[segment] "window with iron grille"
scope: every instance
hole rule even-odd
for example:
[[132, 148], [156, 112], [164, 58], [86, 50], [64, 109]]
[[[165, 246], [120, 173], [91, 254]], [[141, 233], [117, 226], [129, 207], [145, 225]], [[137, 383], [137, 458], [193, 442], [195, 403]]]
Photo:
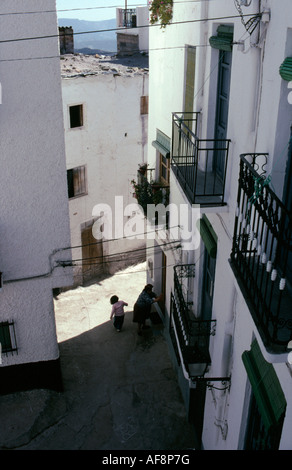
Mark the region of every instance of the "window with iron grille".
[[86, 173], [86, 167], [84, 166], [79, 166], [81, 167], [76, 167], [72, 169], [67, 170], [67, 175], [68, 197], [72, 198], [80, 196], [87, 194]]
[[136, 28], [137, 24], [136, 14], [136, 10], [135, 8], [133, 9], [120, 9], [119, 12], [119, 27]]
[[[12, 353], [17, 351], [16, 337], [15, 334], [14, 323], [15, 322], [11, 321], [0, 322], [0, 352], [7, 355], [8, 353]], [[0, 359], [1, 361], [1, 356]]]

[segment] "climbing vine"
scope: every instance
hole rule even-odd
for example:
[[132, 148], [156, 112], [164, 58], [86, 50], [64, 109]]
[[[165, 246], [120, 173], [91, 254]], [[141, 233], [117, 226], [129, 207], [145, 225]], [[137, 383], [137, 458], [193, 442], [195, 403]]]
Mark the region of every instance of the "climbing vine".
[[173, 14], [173, 0], [151, 0], [149, 1], [150, 23], [153, 24], [160, 22], [161, 24], [161, 28], [165, 28], [167, 24], [169, 24], [172, 18]]

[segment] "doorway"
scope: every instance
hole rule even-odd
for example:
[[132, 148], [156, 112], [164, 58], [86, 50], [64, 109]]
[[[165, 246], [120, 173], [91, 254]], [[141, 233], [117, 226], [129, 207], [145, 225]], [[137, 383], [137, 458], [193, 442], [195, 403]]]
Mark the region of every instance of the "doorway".
[[[214, 140], [225, 140], [227, 136], [228, 115], [229, 105], [230, 86], [231, 74], [232, 51], [219, 50], [218, 77], [218, 82], [216, 104], [215, 129]], [[216, 149], [214, 153], [213, 166], [213, 171], [217, 174], [220, 179], [224, 180], [225, 166], [225, 151], [219, 149], [226, 146], [225, 144], [218, 142], [215, 143]]]
[[205, 246], [204, 251], [204, 265], [203, 278], [202, 301], [202, 307], [201, 316], [202, 320], [211, 320], [212, 315], [212, 311], [214, 288], [215, 276], [216, 262], [216, 258], [212, 257]]
[[100, 275], [104, 273], [103, 262], [103, 246], [102, 241], [97, 241], [94, 237], [92, 232], [93, 222], [91, 221], [81, 228], [82, 257], [82, 270], [83, 284], [95, 277]]

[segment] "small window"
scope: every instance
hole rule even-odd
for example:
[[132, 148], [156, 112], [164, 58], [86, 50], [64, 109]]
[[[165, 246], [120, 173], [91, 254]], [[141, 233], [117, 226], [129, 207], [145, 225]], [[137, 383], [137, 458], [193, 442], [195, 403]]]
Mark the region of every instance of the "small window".
[[75, 105], [69, 107], [70, 121], [70, 128], [82, 127], [83, 125], [83, 105]]
[[73, 198], [79, 196], [81, 196], [87, 194], [86, 175], [86, 168], [85, 166], [82, 166], [67, 170], [67, 176], [68, 196], [69, 198]]
[[14, 322], [5, 321], [0, 323], [0, 364], [1, 362], [1, 356], [3, 353], [6, 354], [17, 350], [16, 340], [14, 328]]
[[141, 115], [145, 115], [148, 114], [148, 96], [141, 96], [140, 101], [140, 111]]

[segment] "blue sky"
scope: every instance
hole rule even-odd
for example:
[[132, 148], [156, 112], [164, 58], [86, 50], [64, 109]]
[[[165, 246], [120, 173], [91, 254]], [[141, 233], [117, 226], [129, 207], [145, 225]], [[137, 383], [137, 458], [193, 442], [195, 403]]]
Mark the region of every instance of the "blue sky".
[[[89, 20], [96, 21], [115, 18], [116, 14], [116, 7], [121, 7], [125, 8], [125, 1], [127, 4], [127, 8], [130, 8], [134, 6], [142, 5], [147, 6], [147, 0], [57, 0], [57, 10], [72, 10], [82, 8], [82, 10], [70, 11], [58, 11], [58, 18], [74, 18], [84, 20]], [[86, 10], [86, 8], [91, 8], [90, 10]]]

